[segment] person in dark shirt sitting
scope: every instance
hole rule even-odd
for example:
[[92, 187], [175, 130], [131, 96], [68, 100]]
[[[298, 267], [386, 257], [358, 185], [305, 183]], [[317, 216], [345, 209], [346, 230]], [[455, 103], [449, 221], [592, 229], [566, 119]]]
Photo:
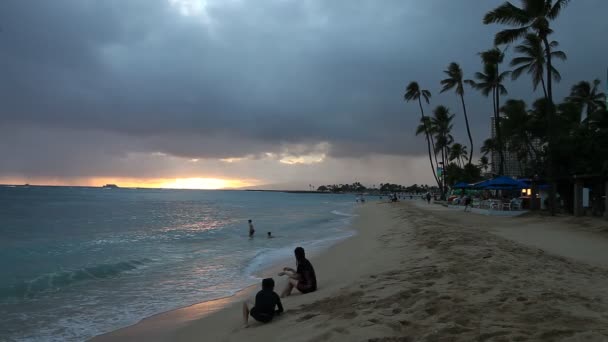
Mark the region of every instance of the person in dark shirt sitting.
[[[277, 315], [281, 314], [284, 310], [279, 296], [274, 291], [274, 280], [271, 278], [267, 278], [262, 280], [262, 290], [257, 293], [254, 306], [250, 310], [246, 302], [243, 305], [243, 312], [244, 326], [248, 327], [249, 314], [256, 320], [263, 323], [268, 323]], [[277, 309], [275, 312], [275, 305]]]
[[287, 275], [289, 279], [286, 289], [282, 293], [281, 297], [285, 297], [290, 295], [294, 287], [303, 294], [316, 291], [317, 287], [317, 282], [314, 269], [312, 265], [305, 257], [305, 250], [301, 247], [297, 247], [294, 252], [296, 258], [297, 270], [293, 270], [292, 268], [286, 267], [278, 275], [280, 276]]

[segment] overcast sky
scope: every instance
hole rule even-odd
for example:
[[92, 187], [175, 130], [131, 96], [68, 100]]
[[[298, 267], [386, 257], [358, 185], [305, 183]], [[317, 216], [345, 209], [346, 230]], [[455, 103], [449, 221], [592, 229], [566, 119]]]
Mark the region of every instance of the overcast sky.
[[[420, 115], [416, 104], [402, 102], [405, 85], [414, 79], [434, 94], [428, 110], [445, 103], [455, 114], [455, 140], [468, 144], [460, 105], [454, 93], [438, 94], [442, 72], [452, 60], [461, 64], [468, 79], [481, 68], [477, 52], [491, 47], [496, 27], [481, 24], [483, 14], [503, 2], [496, 0], [147, 0], [1, 0], [0, 11], [0, 181], [63, 184], [94, 184], [102, 181], [133, 182], [192, 177], [240, 180], [239, 185], [279, 183], [292, 185], [360, 181], [370, 184], [386, 181], [408, 183], [432, 183], [423, 138], [413, 135]], [[573, 0], [555, 24], [555, 36], [570, 59], [557, 65], [564, 79], [556, 88], [557, 98], [565, 96], [573, 82], [605, 77], [608, 58], [606, 41], [608, 4], [606, 0]], [[490, 100], [470, 91], [466, 95], [477, 149], [489, 134]], [[507, 84], [511, 98], [535, 99], [528, 77]]]

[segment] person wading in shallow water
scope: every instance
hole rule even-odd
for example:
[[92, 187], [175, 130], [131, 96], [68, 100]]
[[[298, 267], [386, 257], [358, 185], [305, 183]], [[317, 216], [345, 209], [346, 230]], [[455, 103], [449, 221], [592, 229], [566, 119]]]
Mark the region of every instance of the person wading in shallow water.
[[253, 238], [254, 234], [255, 234], [255, 230], [251, 219], [248, 220], [249, 228], [249, 238]]
[[294, 251], [297, 266], [297, 270], [293, 270], [292, 268], [286, 267], [278, 275], [280, 276], [287, 275], [289, 279], [287, 286], [281, 295], [283, 298], [290, 295], [294, 287], [303, 294], [316, 291], [317, 287], [317, 282], [314, 269], [312, 265], [305, 257], [305, 250], [301, 247], [297, 247]]

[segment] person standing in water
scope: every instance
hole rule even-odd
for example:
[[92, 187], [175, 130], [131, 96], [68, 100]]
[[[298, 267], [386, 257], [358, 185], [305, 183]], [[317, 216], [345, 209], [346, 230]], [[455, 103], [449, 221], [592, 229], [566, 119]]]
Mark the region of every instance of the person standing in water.
[[255, 231], [254, 227], [252, 223], [252, 220], [250, 219], [248, 220], [249, 228], [249, 238], [253, 238]]
[[297, 270], [293, 270], [292, 268], [286, 267], [278, 275], [280, 276], [287, 275], [289, 279], [287, 286], [281, 295], [282, 298], [290, 295], [294, 287], [303, 294], [316, 291], [317, 285], [316, 275], [312, 265], [305, 257], [305, 250], [301, 247], [297, 247], [294, 252], [296, 258]]

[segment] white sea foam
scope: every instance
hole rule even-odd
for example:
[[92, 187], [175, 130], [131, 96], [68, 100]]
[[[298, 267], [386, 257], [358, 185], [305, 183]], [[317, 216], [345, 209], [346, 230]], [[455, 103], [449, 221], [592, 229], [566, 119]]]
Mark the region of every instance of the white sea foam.
[[332, 214], [340, 216], [353, 217], [358, 216], [355, 214], [351, 214], [345, 213], [341, 211], [336, 210], [332, 210], [331, 212]]
[[[132, 324], [150, 315], [203, 301], [230, 295], [259, 281], [255, 276], [256, 272], [283, 262], [293, 265], [293, 251], [296, 246], [303, 246], [310, 256], [353, 234], [347, 227], [355, 215], [349, 214], [354, 202], [345, 196], [333, 195], [288, 195], [277, 193], [204, 192], [155, 191], [137, 190], [138, 201], [131, 201], [129, 192], [111, 192], [92, 189], [81, 197], [80, 190], [48, 189], [49, 202], [68, 203], [54, 206], [55, 225], [66, 230], [54, 235], [47, 235], [45, 219], [26, 223], [41, 230], [30, 230], [31, 236], [23, 236], [23, 247], [34, 241], [41, 241], [40, 253], [22, 254], [26, 247], [3, 251], [10, 259], [0, 260], [9, 277], [0, 280], [0, 288], [12, 289], [13, 279], [26, 281], [24, 288], [34, 296], [21, 296], [8, 303], [0, 303], [0, 331], [7, 332], [7, 340], [42, 341], [81, 341], [96, 335]], [[258, 232], [253, 240], [247, 238], [246, 218], [252, 218]], [[105, 214], [98, 210], [85, 210], [100, 205], [115, 214], [111, 224], [104, 223]], [[23, 260], [35, 266], [29, 274], [12, 265]], [[0, 216], [0, 235], [3, 227], [9, 227]], [[266, 239], [266, 231], [273, 231], [274, 239]], [[200, 229], [202, 221], [208, 229]], [[15, 198], [7, 197], [13, 203]]]

